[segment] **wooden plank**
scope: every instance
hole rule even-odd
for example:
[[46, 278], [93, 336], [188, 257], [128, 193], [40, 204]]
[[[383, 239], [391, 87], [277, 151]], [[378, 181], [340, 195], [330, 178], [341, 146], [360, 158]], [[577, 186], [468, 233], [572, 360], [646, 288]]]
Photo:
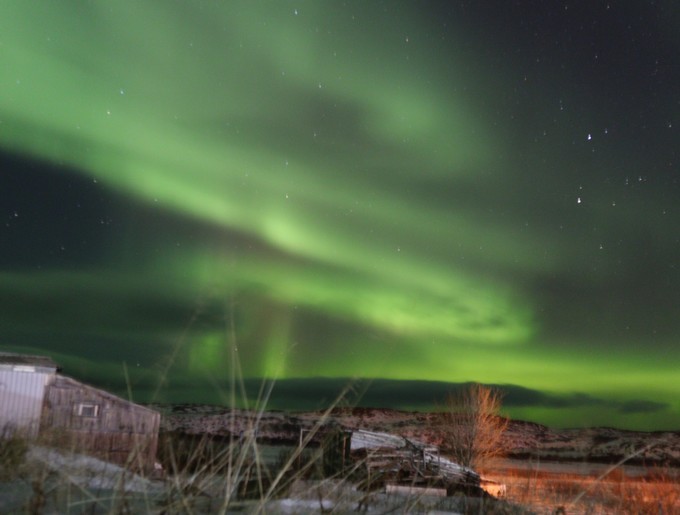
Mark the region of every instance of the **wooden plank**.
[[409, 485], [401, 485], [388, 483], [386, 486], [386, 493], [390, 493], [413, 496], [426, 496], [447, 497], [447, 490], [443, 488], [413, 486]]

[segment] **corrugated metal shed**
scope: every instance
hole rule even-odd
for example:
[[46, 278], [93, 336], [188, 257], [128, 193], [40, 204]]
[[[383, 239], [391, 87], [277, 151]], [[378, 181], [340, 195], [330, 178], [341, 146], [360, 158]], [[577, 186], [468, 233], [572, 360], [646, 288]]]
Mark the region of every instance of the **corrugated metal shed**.
[[0, 433], [12, 433], [16, 431], [30, 438], [36, 437], [39, 433], [42, 408], [46, 387], [51, 378], [55, 375], [58, 366], [50, 359], [43, 356], [29, 356], [16, 354], [0, 353]]

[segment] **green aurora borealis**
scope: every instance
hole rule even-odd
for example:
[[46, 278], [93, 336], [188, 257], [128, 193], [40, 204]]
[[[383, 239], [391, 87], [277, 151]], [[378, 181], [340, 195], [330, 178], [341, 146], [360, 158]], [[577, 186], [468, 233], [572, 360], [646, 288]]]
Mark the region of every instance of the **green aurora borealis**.
[[[288, 397], [289, 407], [304, 403], [297, 396], [352, 378], [372, 378], [388, 389], [379, 402], [396, 407], [427, 409], [450, 383], [476, 381], [508, 387], [507, 410], [512, 416], [563, 426], [603, 424], [645, 429], [680, 428], [680, 175], [678, 149], [680, 22], [670, 2], [562, 8], [511, 7], [509, 2], [322, 1], [77, 1], [69, 3], [9, 0], [0, 4], [0, 100], [1, 200], [0, 343], [5, 350], [51, 354], [66, 372], [123, 393], [125, 363], [135, 397], [147, 401], [154, 390], [168, 402], [216, 402], [224, 399], [232, 368], [232, 342], [245, 378], [272, 377], [302, 385]], [[424, 391], [417, 401], [403, 394], [408, 389]]]

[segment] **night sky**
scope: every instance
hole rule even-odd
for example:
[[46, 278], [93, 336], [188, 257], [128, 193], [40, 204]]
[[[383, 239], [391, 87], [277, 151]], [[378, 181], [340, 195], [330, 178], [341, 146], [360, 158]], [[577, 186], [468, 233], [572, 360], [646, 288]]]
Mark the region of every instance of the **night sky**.
[[6, 0], [0, 4], [0, 350], [51, 355], [68, 375], [149, 402], [229, 402], [231, 379], [243, 376], [253, 396], [264, 377], [277, 379], [269, 406], [283, 408], [322, 407], [353, 378], [349, 403], [429, 410], [456, 384], [473, 381], [502, 386], [508, 415], [558, 426], [605, 425], [646, 429], [680, 429], [680, 11], [675, 1], [238, 1], [100, 0], [57, 2]]

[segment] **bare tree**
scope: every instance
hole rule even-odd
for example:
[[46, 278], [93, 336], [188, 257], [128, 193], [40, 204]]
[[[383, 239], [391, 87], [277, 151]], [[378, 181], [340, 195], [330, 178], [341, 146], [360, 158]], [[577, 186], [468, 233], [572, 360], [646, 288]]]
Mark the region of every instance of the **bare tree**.
[[502, 436], [508, 425], [508, 420], [500, 415], [502, 394], [499, 390], [475, 383], [459, 391], [451, 393], [446, 397], [442, 431], [443, 442], [441, 450], [459, 464], [474, 469], [482, 468], [494, 458], [502, 456], [505, 452], [501, 443]]

